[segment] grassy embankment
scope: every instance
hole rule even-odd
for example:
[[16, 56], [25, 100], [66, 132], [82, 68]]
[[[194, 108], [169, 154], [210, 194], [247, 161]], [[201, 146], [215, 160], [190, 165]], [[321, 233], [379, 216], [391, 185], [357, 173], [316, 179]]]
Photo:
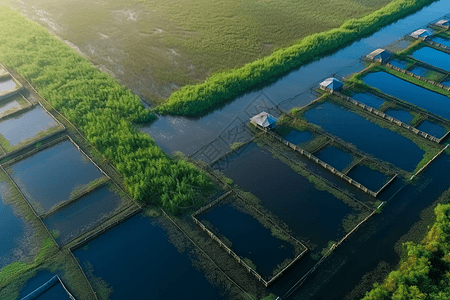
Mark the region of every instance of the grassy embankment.
[[[403, 244], [403, 258], [397, 270], [391, 272], [387, 277], [382, 284], [376, 283], [371, 291], [367, 292], [363, 300], [400, 299], [450, 299], [450, 287], [448, 283], [450, 271], [450, 204], [439, 204], [435, 209], [435, 221], [431, 228], [421, 243], [408, 242]], [[441, 197], [439, 202], [449, 203], [450, 191], [446, 191]]]
[[181, 211], [180, 207], [187, 207], [192, 205], [200, 190], [206, 190], [212, 185], [207, 177], [192, 165], [182, 160], [169, 157], [160, 149], [148, 135], [140, 132], [134, 127], [133, 123], [153, 121], [154, 116], [144, 109], [138, 98], [106, 74], [102, 73], [68, 46], [50, 34], [45, 29], [5, 6], [0, 6], [0, 24], [2, 28], [0, 35], [0, 61], [9, 67], [15, 69], [31, 82], [48, 101], [82, 131], [90, 142], [121, 172], [131, 195], [140, 202], [160, 204], [174, 213]]
[[346, 44], [373, 32], [390, 23], [415, 11], [424, 6], [433, 2], [432, 0], [394, 0], [383, 8], [359, 19], [352, 19], [345, 22], [341, 27], [306, 37], [292, 46], [276, 51], [269, 56], [245, 65], [244, 67], [212, 75], [203, 83], [191, 86], [186, 86], [171, 95], [167, 102], [154, 109], [161, 114], [171, 114], [193, 116], [198, 116], [206, 113], [245, 92], [262, 85], [275, 80], [284, 74], [301, 65], [312, 61], [341, 47]]

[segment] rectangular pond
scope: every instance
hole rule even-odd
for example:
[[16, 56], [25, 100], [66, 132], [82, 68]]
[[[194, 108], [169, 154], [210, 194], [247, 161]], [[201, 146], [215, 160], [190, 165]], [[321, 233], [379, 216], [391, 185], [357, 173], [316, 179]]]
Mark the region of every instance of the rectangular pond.
[[[230, 178], [244, 190], [252, 193], [261, 200], [261, 204], [280, 218], [283, 222], [287, 224], [294, 234], [302, 242], [307, 240], [306, 246], [320, 254], [322, 248], [326, 247], [329, 241], [336, 241], [345, 235], [343, 220], [354, 211], [342, 201], [326, 191], [317, 190], [314, 185], [306, 178], [300, 175], [280, 160], [273, 158], [272, 154], [251, 143], [245, 155], [239, 156], [233, 154], [221, 161], [228, 165], [222, 168], [222, 172]], [[228, 164], [225, 160], [233, 162]]]
[[[22, 299], [50, 280], [55, 274], [48, 271], [38, 271], [35, 276], [34, 276], [26, 282], [24, 287], [21, 289], [19, 299]], [[35, 299], [38, 300], [69, 300], [71, 299], [59, 281], [51, 287], [46, 291]]]
[[445, 128], [437, 124], [431, 122], [427, 120], [424, 120], [418, 127], [417, 125], [417, 129], [434, 136], [438, 138], [442, 138], [445, 134], [447, 131]]
[[139, 214], [113, 228], [89, 243], [87, 246], [74, 251], [74, 255], [79, 261], [88, 278], [93, 285], [94, 291], [99, 285], [99, 281], [112, 292], [108, 299], [115, 300], [131, 299], [135, 300], [180, 299], [192, 300], [205, 299], [224, 299], [218, 289], [210, 284], [205, 277], [204, 273], [193, 267], [190, 255], [190, 246], [184, 246], [182, 252], [170, 242], [165, 231], [150, 218]]
[[344, 170], [346, 167], [350, 165], [354, 158], [351, 154], [340, 149], [332, 146], [327, 146], [327, 147], [319, 152], [314, 153], [314, 157], [315, 156], [324, 162], [332, 166], [336, 169], [340, 171]]
[[402, 69], [406, 69], [408, 65], [409, 64], [405, 61], [397, 59], [392, 59], [388, 61], [389, 63], [390, 64], [394, 66]]
[[53, 233], [58, 244], [61, 246], [85, 232], [100, 224], [113, 214], [121, 205], [121, 199], [120, 195], [111, 190], [108, 185], [100, 187], [66, 206], [43, 220], [44, 223], [49, 230]]
[[0, 92], [4, 92], [12, 90], [16, 88], [16, 83], [10, 78], [9, 78], [1, 80], [0, 78]]
[[440, 51], [430, 47], [424, 47], [412, 53], [412, 56], [416, 59], [444, 70], [449, 71], [450, 71], [450, 55], [442, 51]]
[[450, 98], [444, 95], [428, 90], [424, 88], [408, 82], [385, 72], [374, 72], [368, 74], [361, 79], [367, 84], [382, 91], [382, 92], [390, 95], [423, 108], [433, 113], [441, 116], [450, 120]]
[[1, 102], [0, 105], [0, 114], [2, 114], [13, 108], [19, 108], [20, 106], [19, 102], [16, 100], [10, 100], [12, 101]]
[[432, 39], [433, 42], [441, 44], [445, 46], [450, 47], [450, 40], [448, 39], [443, 38], [439, 37], [436, 37]]
[[320, 126], [325, 130], [334, 135], [338, 136], [347, 142], [354, 144], [357, 148], [378, 158], [391, 163], [407, 171], [413, 171], [418, 163], [422, 160], [424, 152], [415, 143], [403, 136], [397, 133], [381, 127], [376, 124], [369, 121], [355, 113], [329, 102], [326, 102], [316, 107], [305, 112], [304, 117], [307, 121]]
[[368, 106], [378, 109], [385, 101], [382, 99], [378, 97], [368, 93], [357, 93], [353, 95], [352, 98]]
[[249, 214], [242, 211], [242, 208], [238, 208], [234, 202], [226, 201], [217, 205], [196, 217], [200, 221], [209, 229], [220, 238], [220, 235], [224, 236], [230, 243], [228, 246], [239, 256], [250, 260], [256, 267], [256, 271], [267, 280], [279, 272], [274, 273], [277, 266], [287, 259], [292, 259], [296, 256], [294, 250], [294, 246], [287, 242], [277, 238], [272, 235], [270, 230], [264, 227], [259, 221]]
[[47, 212], [55, 205], [69, 199], [73, 189], [81, 185], [85, 185], [103, 176], [99, 169], [88, 160], [70, 141], [66, 140], [43, 150], [11, 165], [9, 171], [13, 179], [19, 187], [35, 210], [40, 214]]
[[414, 119], [414, 117], [410, 112], [400, 109], [391, 109], [393, 108], [386, 110], [386, 114], [403, 122], [404, 123], [408, 124], [409, 123]]
[[293, 130], [287, 134], [284, 138], [286, 140], [293, 144], [297, 145], [301, 143], [304, 143], [312, 139], [313, 138], [313, 134], [311, 132], [307, 131], [301, 131]]
[[47, 130], [58, 125], [55, 120], [40, 107], [37, 106], [18, 115], [12, 116], [0, 121], [0, 134], [8, 141], [10, 146], [15, 146], [24, 141], [37, 137], [39, 133]]
[[358, 165], [350, 171], [347, 175], [358, 182], [363, 185], [367, 188], [375, 192], [376, 192], [390, 179], [386, 175], [378, 171], [370, 169], [370, 168], [364, 165]]
[[25, 229], [26, 225], [23, 219], [16, 215], [11, 204], [6, 202], [7, 193], [10, 187], [6, 182], [0, 182], [0, 254], [0, 269], [11, 263], [19, 260], [21, 256], [23, 240], [26, 234]]

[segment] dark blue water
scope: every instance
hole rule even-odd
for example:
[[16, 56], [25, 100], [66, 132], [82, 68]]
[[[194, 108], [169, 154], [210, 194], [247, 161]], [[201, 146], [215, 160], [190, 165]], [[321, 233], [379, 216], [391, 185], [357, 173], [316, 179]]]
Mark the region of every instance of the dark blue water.
[[424, 132], [432, 135], [438, 138], [440, 138], [444, 136], [446, 132], [447, 132], [445, 128], [441, 126], [426, 120], [420, 124], [417, 128], [418, 129]]
[[[20, 292], [19, 300], [21, 299], [51, 279], [55, 274], [48, 271], [39, 271], [34, 277], [27, 281], [26, 285], [24, 287]], [[37, 300], [71, 300], [67, 294], [61, 284], [58, 282], [52, 287], [36, 299]]]
[[76, 186], [87, 184], [95, 179], [102, 177], [102, 173], [80, 152], [77, 149], [70, 141], [65, 141], [51, 147], [43, 150], [12, 165], [12, 177], [35, 208], [40, 211], [39, 206], [45, 213], [53, 206], [61, 201], [68, 200], [72, 191]]
[[327, 246], [329, 240], [335, 241], [344, 236], [342, 221], [352, 210], [340, 200], [327, 192], [317, 190], [313, 184], [306, 178], [293, 171], [290, 167], [279, 160], [273, 158], [271, 153], [265, 151], [252, 142], [249, 146], [246, 155], [230, 158], [234, 161], [223, 171], [226, 176], [230, 178], [243, 189], [252, 193], [260, 199], [263, 205], [285, 222], [297, 237], [310, 240], [313, 244], [318, 245], [318, 251]]
[[0, 81], [0, 92], [8, 91], [14, 89], [16, 87], [16, 83], [11, 79], [7, 79], [7, 80]]
[[19, 104], [16, 100], [12, 100], [14, 101], [11, 101], [0, 104], [0, 113], [6, 112], [8, 110], [14, 107], [18, 107], [19, 105]]
[[366, 75], [362, 80], [367, 84], [378, 89], [387, 94], [389, 94], [398, 98], [416, 105], [445, 118], [450, 119], [450, 99], [443, 95], [426, 89], [405, 81], [385, 72], [377, 72]]
[[447, 86], [450, 86], [450, 81], [446, 81], [444, 82], [440, 83]]
[[428, 47], [424, 47], [411, 54], [414, 58], [434, 66], [440, 68], [444, 70], [450, 71], [450, 55], [444, 52]]
[[[0, 260], [0, 269], [10, 263], [14, 260], [14, 249], [20, 246], [18, 242], [19, 242], [19, 238], [23, 236], [24, 232], [24, 226], [23, 221], [16, 217], [13, 210], [11, 206], [4, 203], [2, 193], [0, 193]], [[5, 182], [0, 182], [0, 189], [3, 193], [3, 191], [8, 188]]]
[[388, 109], [386, 112], [386, 114], [401, 121], [405, 123], [408, 123], [412, 121], [414, 117], [412, 114], [407, 111], [398, 109]]
[[355, 180], [369, 189], [375, 192], [377, 192], [387, 181], [386, 175], [380, 172], [371, 169], [363, 165], [359, 165], [352, 169], [347, 175], [351, 178]]
[[28, 111], [13, 118], [9, 118], [4, 120], [0, 122], [0, 134], [8, 140], [12, 146], [16, 145], [25, 140], [35, 137], [40, 131], [44, 131], [58, 124], [40, 107], [36, 107]]
[[293, 130], [283, 138], [293, 144], [297, 145], [301, 143], [305, 142], [313, 138], [313, 134], [311, 132], [307, 131], [301, 131]]
[[390, 64], [397, 67], [402, 69], [406, 69], [406, 68], [408, 64], [406, 61], [404, 61], [397, 59], [393, 59], [389, 61]]
[[416, 75], [418, 75], [424, 77], [429, 73], [427, 72], [431, 72], [427, 69], [422, 67], [415, 67], [409, 71]]
[[374, 156], [391, 163], [407, 171], [413, 171], [418, 163], [422, 160], [424, 152], [418, 146], [408, 139], [396, 133], [375, 124], [356, 114], [328, 102], [321, 105], [322, 109], [315, 108], [305, 112], [304, 117], [310, 122], [319, 125], [325, 130], [344, 139], [345, 141], [353, 144], [359, 149]]
[[258, 274], [270, 278], [276, 266], [288, 258], [294, 258], [294, 249], [293, 245], [272, 236], [269, 230], [264, 227], [254, 218], [250, 215], [242, 212], [228, 203], [223, 205], [217, 206], [201, 215], [199, 219], [208, 221], [224, 236], [232, 242], [232, 250], [241, 257], [248, 258], [256, 265]]
[[317, 153], [314, 153], [315, 156], [326, 163], [332, 166], [336, 169], [340, 171], [341, 171], [351, 163], [353, 159], [353, 157], [351, 154], [344, 151], [335, 147], [329, 146], [328, 145], [325, 149]]
[[384, 102], [384, 100], [373, 95], [368, 93], [357, 93], [352, 96], [352, 98], [368, 106], [378, 109]]
[[93, 267], [93, 273], [96, 277], [100, 277], [108, 283], [115, 290], [109, 299], [113, 300], [131, 299], [135, 300], [144, 299], [222, 299], [218, 291], [206, 279], [204, 274], [192, 267], [187, 249], [182, 254], [169, 241], [163, 229], [154, 225], [152, 219], [139, 214], [113, 228], [89, 243], [87, 250], [80, 248], [73, 253], [79, 260], [84, 269], [88, 261]]
[[445, 39], [440, 37], [436, 37], [431, 40], [433, 41], [440, 44], [444, 45], [448, 47], [450, 47], [450, 41], [449, 39]]
[[103, 186], [84, 196], [75, 202], [47, 218], [43, 220], [49, 230], [56, 230], [60, 233], [60, 237], [56, 239], [56, 240], [59, 245], [63, 245], [72, 239], [78, 236], [84, 232], [93, 228], [101, 223], [113, 212], [120, 206], [121, 200], [120, 196], [109, 189], [108, 186]]

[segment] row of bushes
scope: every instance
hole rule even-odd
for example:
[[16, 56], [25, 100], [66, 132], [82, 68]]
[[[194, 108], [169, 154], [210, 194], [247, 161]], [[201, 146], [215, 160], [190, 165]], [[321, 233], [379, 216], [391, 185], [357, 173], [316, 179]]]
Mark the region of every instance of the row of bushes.
[[450, 204], [439, 205], [435, 208], [436, 220], [433, 226], [421, 244], [415, 244], [410, 242], [405, 244], [407, 256], [396, 271], [391, 272], [385, 280], [383, 284], [376, 284], [371, 291], [366, 293], [364, 300], [401, 299], [435, 299], [437, 300], [450, 299]]
[[339, 28], [309, 36], [301, 40], [292, 46], [276, 51], [269, 56], [245, 65], [244, 67], [219, 73], [211, 76], [204, 83], [186, 86], [172, 94], [167, 102], [155, 108], [156, 112], [162, 114], [170, 114], [192, 116], [198, 116], [203, 115], [215, 108], [254, 88], [275, 80], [290, 71], [325, 54], [329, 53], [350, 42], [376, 31], [386, 25], [419, 9], [436, 0], [394, 0], [383, 8], [359, 19], [352, 19], [347, 21]]
[[190, 206], [197, 190], [211, 185], [209, 178], [189, 163], [168, 157], [155, 143], [151, 137], [137, 130], [132, 123], [150, 121], [156, 117], [143, 107], [138, 97], [120, 85], [107, 74], [100, 72], [88, 61], [39, 25], [27, 19], [8, 7], [0, 5], [0, 59], [7, 67], [15, 69], [31, 82], [47, 100], [83, 132], [91, 143], [110, 160], [123, 175], [130, 193], [136, 200], [160, 203], [173, 212], [178, 212], [180, 207]]

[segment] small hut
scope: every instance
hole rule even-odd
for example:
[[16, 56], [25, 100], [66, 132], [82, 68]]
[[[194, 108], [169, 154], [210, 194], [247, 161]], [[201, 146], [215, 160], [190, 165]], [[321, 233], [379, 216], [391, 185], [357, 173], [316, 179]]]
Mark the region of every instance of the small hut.
[[329, 78], [319, 84], [320, 89], [327, 91], [331, 90], [332, 91], [337, 91], [341, 90], [344, 84], [340, 81], [338, 79], [331, 77], [333, 78]]
[[366, 56], [366, 58], [372, 61], [380, 62], [383, 63], [389, 61], [392, 57], [392, 52], [391, 54], [388, 50], [382, 49], [381, 48], [372, 52]]
[[445, 19], [441, 20], [435, 23], [434, 25], [439, 27], [443, 27], [444, 28], [449, 29], [450, 25], [450, 20], [443, 20]]
[[273, 129], [274, 128], [277, 121], [277, 119], [271, 115], [266, 112], [261, 112], [250, 119], [250, 122], [256, 126], [257, 125], [261, 126], [261, 127], [269, 129]]
[[431, 34], [428, 30], [424, 29], [419, 29], [410, 34], [411, 37], [416, 39], [420, 39], [424, 40], [428, 38]]

